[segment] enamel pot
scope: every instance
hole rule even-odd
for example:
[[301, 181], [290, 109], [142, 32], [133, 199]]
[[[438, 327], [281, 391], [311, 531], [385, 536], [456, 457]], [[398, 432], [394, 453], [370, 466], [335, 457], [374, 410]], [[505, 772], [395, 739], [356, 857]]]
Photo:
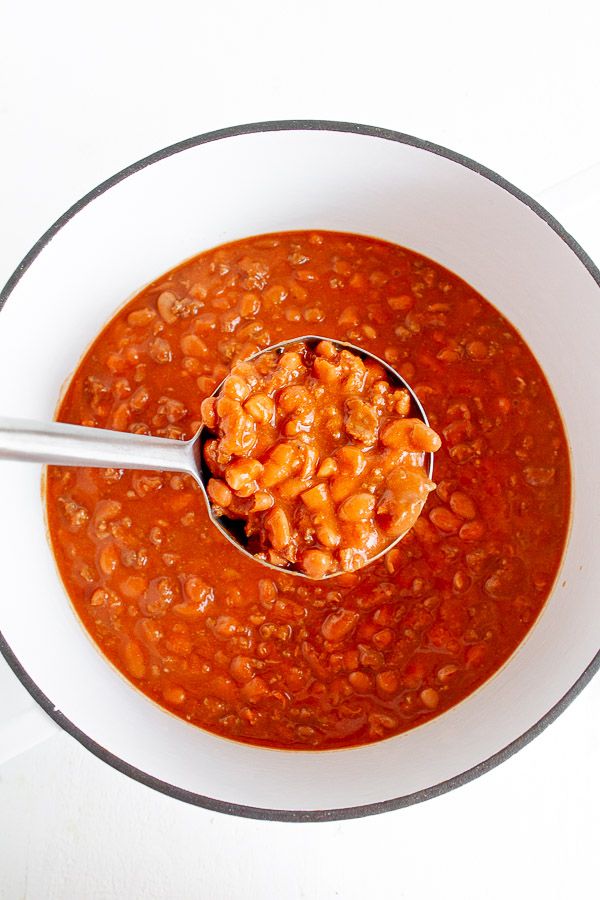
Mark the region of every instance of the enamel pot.
[[104, 660], [76, 618], [59, 579], [49, 547], [40, 492], [41, 467], [12, 461], [0, 464], [1, 530], [0, 650], [40, 707], [85, 747], [112, 766], [168, 795], [222, 812], [285, 820], [321, 820], [376, 813], [422, 800], [463, 784], [507, 757], [541, 731], [570, 702], [598, 667], [600, 640], [599, 468], [595, 462], [600, 425], [593, 411], [600, 389], [597, 336], [600, 332], [600, 275], [584, 252], [543, 208], [493, 172], [451, 151], [405, 135], [369, 127], [331, 122], [272, 122], [233, 128], [197, 137], [158, 152], [109, 179], [71, 208], [36, 244], [2, 292], [0, 318], [0, 383], [5, 387], [1, 415], [51, 420], [63, 384], [89, 343], [120, 304], [155, 277], [202, 250], [252, 234], [300, 229], [323, 229], [360, 233], [395, 242], [434, 259], [466, 280], [513, 323], [536, 354], [555, 394], [569, 436], [573, 473], [573, 511], [569, 538], [559, 576], [544, 610], [529, 635], [501, 670], [462, 704], [408, 733], [361, 748], [322, 752], [288, 752], [251, 747], [213, 736], [172, 716], [139, 693]]

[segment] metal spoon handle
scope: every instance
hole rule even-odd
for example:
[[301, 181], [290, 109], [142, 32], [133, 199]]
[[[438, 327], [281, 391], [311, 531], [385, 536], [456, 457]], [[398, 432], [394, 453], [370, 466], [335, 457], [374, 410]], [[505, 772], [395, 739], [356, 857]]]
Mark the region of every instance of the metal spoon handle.
[[0, 418], [0, 459], [7, 459], [65, 465], [187, 472], [197, 477], [197, 470], [194, 462], [193, 441], [183, 441], [53, 422], [44, 423], [27, 420]]

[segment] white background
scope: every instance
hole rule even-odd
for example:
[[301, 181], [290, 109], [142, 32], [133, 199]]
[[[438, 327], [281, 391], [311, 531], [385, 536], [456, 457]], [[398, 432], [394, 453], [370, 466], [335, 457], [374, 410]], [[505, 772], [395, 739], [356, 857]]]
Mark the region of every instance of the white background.
[[[353, 121], [395, 129], [444, 145], [482, 162], [546, 204], [599, 264], [600, 260], [600, 164], [598, 6], [590, 2], [481, 2], [314, 0], [212, 1], [103, 0], [101, 5], [69, 0], [5, 2], [0, 18], [0, 283], [4, 283], [37, 238], [64, 210], [95, 185], [138, 158], [186, 137], [229, 125], [279, 118], [317, 118]], [[600, 681], [597, 677], [556, 723], [508, 762], [460, 790], [411, 808], [367, 819], [325, 824], [283, 824], [237, 819], [191, 807], [147, 789], [104, 765], [65, 734], [59, 732], [0, 766], [0, 896], [1, 900], [229, 898], [362, 898], [375, 893], [395, 899], [599, 898], [597, 851], [600, 832]], [[27, 710], [28, 697], [0, 659], [0, 718]]]

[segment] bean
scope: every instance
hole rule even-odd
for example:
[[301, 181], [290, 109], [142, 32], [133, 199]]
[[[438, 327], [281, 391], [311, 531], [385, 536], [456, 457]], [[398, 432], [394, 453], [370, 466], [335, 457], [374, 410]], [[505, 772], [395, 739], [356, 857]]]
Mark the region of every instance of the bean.
[[466, 662], [468, 666], [478, 666], [483, 662], [487, 651], [486, 644], [480, 643], [473, 646], [468, 647], [465, 656]]
[[438, 670], [437, 675], [438, 680], [443, 684], [447, 684], [455, 674], [459, 671], [459, 667], [454, 664], [449, 664], [444, 666]]
[[260, 676], [254, 676], [251, 681], [247, 682], [242, 688], [240, 692], [243, 699], [253, 704], [259, 703], [264, 697], [268, 696], [269, 692], [268, 686]]
[[348, 680], [356, 692], [360, 694], [364, 694], [369, 693], [372, 689], [372, 678], [366, 673], [359, 671], [349, 673]]
[[98, 588], [92, 594], [90, 600], [90, 605], [93, 607], [105, 606], [109, 602], [110, 596], [109, 592], [104, 589]]
[[249, 292], [242, 295], [239, 306], [240, 315], [245, 318], [255, 316], [259, 312], [261, 303], [258, 295], [251, 292]]
[[309, 487], [311, 483], [309, 479], [297, 477], [295, 478], [289, 478], [280, 484], [277, 489], [279, 497], [284, 500], [294, 500], [305, 490]]
[[270, 543], [276, 551], [283, 550], [290, 543], [291, 537], [291, 532], [289, 520], [284, 510], [279, 507], [273, 507], [265, 516], [264, 522]]
[[329, 549], [334, 549], [338, 547], [341, 540], [341, 536], [339, 531], [335, 526], [333, 521], [325, 523], [317, 526], [315, 530], [317, 538], [323, 546]]
[[473, 520], [462, 525], [459, 532], [459, 537], [464, 541], [468, 542], [481, 540], [485, 532], [485, 528], [483, 522], [480, 520]]
[[144, 307], [144, 308], [133, 311], [128, 315], [127, 320], [128, 324], [133, 327], [137, 327], [149, 325], [156, 317], [156, 312], [149, 307]]
[[471, 584], [471, 579], [463, 570], [458, 570], [453, 577], [453, 587], [456, 591], [461, 592], [467, 591]]
[[277, 585], [270, 579], [263, 578], [259, 581], [258, 585], [259, 599], [262, 604], [271, 604], [275, 599], [278, 593]]
[[337, 357], [337, 351], [333, 343], [329, 341], [324, 340], [319, 342], [315, 349], [315, 354], [320, 357], [330, 360]]
[[334, 562], [331, 554], [326, 551], [315, 549], [309, 549], [302, 554], [300, 561], [301, 567], [310, 578], [317, 579], [321, 578], [331, 571]]
[[275, 413], [275, 405], [273, 401], [267, 394], [261, 393], [256, 393], [249, 398], [244, 405], [245, 411], [251, 415], [254, 420], [260, 423], [272, 423]]
[[200, 408], [203, 422], [209, 429], [213, 430], [216, 428], [218, 419], [217, 406], [217, 399], [213, 397], [203, 399]]
[[338, 516], [342, 521], [355, 522], [360, 522], [367, 521], [372, 515], [374, 511], [376, 503], [376, 498], [370, 493], [363, 492], [352, 495], [342, 502], [338, 510]]
[[461, 518], [469, 520], [474, 519], [477, 514], [477, 509], [472, 499], [466, 494], [459, 491], [454, 491], [450, 497], [450, 507], [453, 512]]
[[450, 363], [457, 362], [460, 358], [460, 352], [456, 349], [449, 348], [445, 348], [437, 353], [436, 356], [437, 359], [445, 363]]
[[358, 646], [360, 657], [360, 664], [364, 667], [376, 670], [381, 669], [385, 661], [383, 655], [378, 651], [365, 645], [359, 644]]
[[193, 332], [198, 335], [205, 334], [216, 329], [217, 317], [215, 313], [203, 313], [195, 317], [192, 323]]
[[217, 387], [219, 383], [218, 379], [212, 376], [199, 376], [197, 379], [197, 386], [201, 394], [207, 395], [212, 393]]
[[317, 477], [322, 478], [327, 478], [336, 473], [338, 469], [338, 466], [335, 460], [331, 457], [327, 457], [321, 463], [317, 470]]
[[222, 396], [216, 398], [216, 412], [218, 416], [224, 419], [227, 417], [237, 415], [241, 410], [240, 402], [230, 397]]
[[271, 508], [274, 504], [274, 498], [268, 491], [256, 490], [254, 494], [254, 500], [249, 512], [253, 513], [265, 511]]
[[184, 587], [184, 591], [187, 597], [194, 603], [202, 603], [213, 598], [213, 591], [205, 581], [198, 576], [191, 576], [186, 579]]
[[263, 466], [258, 460], [251, 458], [243, 458], [234, 461], [227, 466], [224, 473], [226, 482], [232, 490], [238, 491], [246, 486], [252, 481], [256, 480], [260, 476], [263, 471]]
[[437, 483], [436, 489], [436, 493], [440, 500], [444, 503], [450, 503], [450, 498], [453, 492], [453, 482], [443, 479]]
[[111, 372], [115, 374], [123, 374], [127, 369], [127, 362], [121, 354], [112, 353], [108, 355], [106, 362], [106, 366], [109, 370]]
[[399, 419], [390, 421], [384, 425], [380, 432], [380, 440], [384, 446], [396, 449], [409, 449], [412, 443], [412, 434], [416, 424], [415, 420], [409, 419]]
[[303, 362], [299, 352], [290, 350], [283, 352], [279, 358], [278, 367], [282, 370], [289, 373], [293, 372], [297, 373], [303, 370], [304, 368]]
[[[150, 346], [149, 351], [150, 357], [156, 362], [163, 365], [170, 362], [172, 358], [171, 347], [167, 340], [160, 338], [156, 338]], [[195, 355], [193, 354], [186, 354], [187, 355]]]
[[251, 681], [254, 675], [254, 664], [251, 658], [241, 656], [236, 656], [231, 662], [229, 670], [231, 675], [237, 681], [243, 683]]
[[338, 319], [338, 324], [341, 326], [357, 326], [360, 322], [360, 314], [357, 306], [352, 305], [345, 308], [340, 315]]
[[341, 258], [336, 260], [333, 264], [332, 268], [336, 273], [347, 277], [351, 276], [353, 272], [353, 268], [351, 263], [347, 260]]
[[396, 312], [400, 311], [405, 312], [410, 311], [414, 305], [414, 297], [405, 294], [388, 298], [388, 304], [392, 310]]
[[174, 685], [163, 688], [163, 699], [172, 706], [180, 706], [186, 701], [186, 693], [181, 687]]
[[136, 631], [145, 643], [155, 644], [163, 638], [163, 631], [157, 621], [155, 620], [145, 618], [139, 620], [136, 624]]
[[365, 337], [370, 340], [375, 340], [377, 337], [377, 332], [375, 328], [369, 324], [363, 324], [361, 327], [362, 332]]
[[336, 503], [340, 503], [357, 489], [359, 481], [359, 476], [337, 475], [332, 478], [330, 482], [329, 488], [332, 500]]
[[[223, 462], [233, 455], [242, 456], [248, 456], [257, 444], [256, 424], [252, 418], [240, 410], [228, 416], [224, 423], [224, 433], [219, 443], [218, 450], [218, 456]], [[224, 402], [220, 399], [219, 403]]]
[[312, 404], [309, 392], [304, 386], [296, 385], [284, 389], [280, 392], [278, 400], [278, 409], [287, 414], [299, 409], [311, 408]]
[[329, 492], [327, 487], [324, 483], [320, 483], [301, 494], [302, 501], [311, 512], [318, 512], [327, 508], [330, 504]]
[[393, 548], [384, 557], [385, 561], [386, 571], [390, 574], [395, 574], [401, 566], [403, 561], [402, 551], [398, 548]]
[[131, 411], [127, 403], [120, 403], [112, 414], [109, 423], [110, 427], [114, 430], [119, 431], [126, 431], [128, 427], [131, 417]]
[[138, 679], [144, 678], [146, 671], [146, 666], [144, 656], [142, 649], [137, 641], [132, 639], [127, 640], [122, 650], [122, 657], [125, 668], [131, 677]]
[[242, 402], [247, 399], [250, 393], [250, 387], [246, 381], [238, 375], [234, 374], [230, 374], [224, 381], [221, 389], [223, 395], [239, 402]]
[[396, 693], [399, 688], [399, 680], [397, 674], [390, 670], [385, 670], [385, 671], [378, 673], [376, 677], [376, 688], [382, 693], [387, 695]]
[[[409, 415], [411, 403], [410, 394], [405, 390], [394, 393], [395, 403], [394, 408], [398, 415], [405, 417]], [[413, 439], [414, 437], [414, 431], [413, 433]]]
[[313, 365], [313, 370], [316, 377], [325, 384], [334, 384], [340, 381], [341, 371], [339, 366], [335, 365], [328, 360], [321, 358], [315, 358]]
[[323, 635], [326, 640], [333, 643], [337, 643], [343, 640], [353, 632], [359, 619], [359, 614], [351, 610], [341, 608], [328, 615], [322, 624], [321, 629]]
[[441, 446], [441, 440], [435, 431], [422, 422], [417, 422], [412, 430], [411, 439], [413, 445], [417, 450], [421, 450], [425, 452], [436, 452]]
[[132, 395], [129, 400], [130, 409], [136, 412], [140, 412], [144, 409], [148, 402], [150, 397], [148, 389], [146, 385], [141, 385]]
[[259, 480], [259, 484], [266, 489], [270, 489], [279, 484], [289, 477], [292, 470], [291, 466], [278, 463], [271, 459], [265, 462], [263, 472]]
[[178, 656], [185, 657], [189, 656], [193, 648], [193, 646], [189, 638], [179, 633], [174, 633], [166, 642], [167, 649]]
[[325, 312], [319, 307], [312, 307], [304, 310], [303, 317], [307, 323], [317, 323], [322, 322], [325, 318]]
[[293, 437], [308, 432], [315, 419], [315, 412], [311, 410], [302, 414], [291, 417], [284, 425], [282, 430], [287, 437]]
[[298, 269], [294, 274], [296, 278], [300, 281], [307, 282], [311, 282], [318, 281], [318, 276], [314, 271], [307, 269]]
[[183, 335], [180, 340], [181, 349], [185, 356], [199, 358], [205, 357], [208, 352], [208, 348], [205, 342], [196, 334], [189, 334]]
[[488, 354], [488, 347], [481, 341], [471, 341], [466, 345], [466, 350], [469, 357], [475, 360], [481, 360], [487, 358]]
[[108, 575], [114, 572], [119, 562], [120, 556], [119, 550], [116, 544], [111, 542], [103, 547], [99, 555], [99, 566], [103, 573]]
[[217, 506], [225, 509], [231, 505], [233, 498], [232, 491], [226, 483], [219, 479], [213, 478], [209, 480], [207, 487], [207, 493], [210, 500]]
[[445, 507], [440, 506], [434, 508], [429, 514], [429, 519], [435, 527], [444, 532], [449, 534], [458, 531], [462, 523], [461, 519]]
[[174, 293], [170, 291], [163, 291], [159, 296], [157, 300], [157, 305], [158, 311], [162, 319], [168, 324], [173, 324], [177, 319], [177, 314], [175, 309], [178, 299]]
[[269, 452], [268, 460], [264, 464], [264, 470], [259, 479], [259, 481], [263, 488], [271, 488], [285, 479], [290, 475], [299, 461], [295, 448], [285, 443], [276, 444]]
[[278, 305], [284, 301], [288, 294], [288, 290], [284, 286], [277, 284], [278, 285], [273, 285], [262, 292], [263, 299], [270, 305]]
[[432, 710], [438, 707], [439, 701], [439, 693], [433, 688], [428, 687], [422, 690], [419, 695], [420, 700], [426, 708]]
[[144, 576], [136, 575], [131, 575], [120, 583], [120, 590], [123, 595], [131, 599], [136, 599], [144, 594], [148, 588], [148, 581]]
[[364, 453], [356, 447], [345, 446], [338, 449], [335, 454], [335, 459], [341, 473], [351, 475], [360, 475], [364, 470], [367, 463]]

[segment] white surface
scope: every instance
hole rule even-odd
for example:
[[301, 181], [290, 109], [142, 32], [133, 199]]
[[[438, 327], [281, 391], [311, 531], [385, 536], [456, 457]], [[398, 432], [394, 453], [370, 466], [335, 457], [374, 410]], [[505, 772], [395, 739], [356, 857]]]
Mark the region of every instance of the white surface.
[[[596, 38], [599, 17], [590, 4], [574, 2], [569, 6], [505, 3], [493, 22], [484, 22], [480, 3], [411, 5], [323, 2], [313, 3], [196, 4], [104, 3], [101, 8], [71, 3], [13, 5], [5, 18], [0, 117], [4, 137], [0, 178], [0, 279], [3, 283], [38, 236], [69, 204], [113, 172], [145, 154], [192, 134], [246, 121], [299, 117], [343, 119], [394, 128], [452, 147], [488, 165], [534, 196], [599, 162]], [[141, 897], [363, 897], [375, 883], [380, 894], [412, 898], [597, 897], [596, 859], [600, 687], [597, 678], [560, 720], [512, 760], [465, 788], [414, 808], [361, 821], [320, 825], [283, 825], [228, 819], [160, 796], [104, 766], [63, 733], [0, 768], [0, 898]], [[597, 177], [595, 197], [579, 177], [548, 194], [547, 204], [596, 261], [600, 260]], [[322, 30], [315, 39], [311, 30], [318, 21]]]

